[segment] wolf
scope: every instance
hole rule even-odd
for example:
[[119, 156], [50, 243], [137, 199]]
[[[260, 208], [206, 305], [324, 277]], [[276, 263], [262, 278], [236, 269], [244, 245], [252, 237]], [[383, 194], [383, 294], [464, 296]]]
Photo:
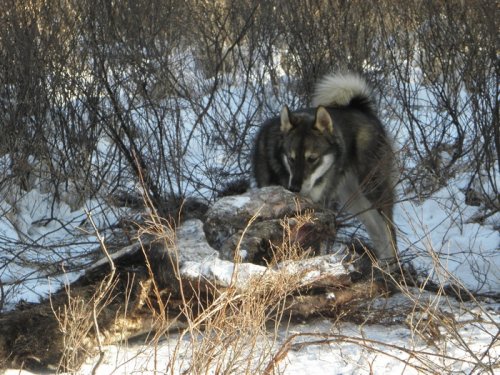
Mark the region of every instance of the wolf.
[[397, 266], [396, 235], [393, 218], [395, 176], [392, 143], [378, 116], [376, 103], [371, 90], [366, 81], [359, 74], [328, 74], [317, 83], [310, 108], [292, 111], [284, 104], [279, 115], [266, 121], [257, 133], [252, 158], [252, 173], [257, 187], [279, 185], [309, 198], [314, 202], [330, 207], [335, 202], [350, 213], [358, 217], [365, 226], [373, 245], [374, 254], [382, 267], [392, 273]]

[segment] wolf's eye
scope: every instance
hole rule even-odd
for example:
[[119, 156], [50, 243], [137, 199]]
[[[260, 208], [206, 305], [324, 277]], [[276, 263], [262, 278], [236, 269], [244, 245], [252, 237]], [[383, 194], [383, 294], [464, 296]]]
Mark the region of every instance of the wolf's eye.
[[295, 160], [295, 157], [294, 157], [290, 155], [288, 155], [287, 158], [290, 164], [294, 164]]
[[309, 164], [313, 164], [317, 162], [319, 158], [318, 156], [312, 155], [307, 157], [307, 161]]

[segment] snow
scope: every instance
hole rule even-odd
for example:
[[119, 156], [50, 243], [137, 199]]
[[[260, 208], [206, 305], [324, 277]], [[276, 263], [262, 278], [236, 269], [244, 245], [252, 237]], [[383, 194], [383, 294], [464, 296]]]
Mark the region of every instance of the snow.
[[236, 275], [239, 285], [244, 283], [257, 274], [262, 274], [266, 272], [266, 267], [261, 266], [249, 263], [238, 264], [236, 268], [235, 263], [215, 258], [205, 262], [200, 263], [194, 262], [186, 262], [181, 269], [181, 273], [187, 276], [193, 277], [195, 279], [202, 275], [209, 280], [216, 279], [218, 280], [221, 286], [228, 286], [232, 284], [233, 275]]
[[[282, 324], [277, 331], [258, 338], [258, 346], [273, 355], [293, 336], [292, 346], [279, 363], [279, 373], [289, 375], [397, 373], [418, 374], [420, 363], [409, 352], [417, 353], [420, 360], [460, 373], [470, 373], [475, 367], [470, 361], [470, 354], [450, 332], [443, 332], [443, 338], [431, 344], [416, 335], [406, 321], [390, 325], [374, 324], [358, 324], [321, 319], [300, 323]], [[455, 181], [422, 202], [409, 201], [398, 204], [395, 218], [400, 231], [400, 251], [412, 258], [417, 269], [432, 270], [431, 277], [441, 281], [456, 277], [472, 290], [499, 292], [500, 288], [500, 235], [493, 225], [482, 225], [469, 221], [476, 211], [470, 207], [457, 207], [450, 202], [464, 200], [459, 181]], [[15, 241], [35, 241], [42, 246], [65, 242], [64, 256], [57, 252], [31, 251], [26, 257], [48, 257], [47, 262], [63, 262], [66, 256], [88, 250], [89, 244], [95, 244], [95, 237], [89, 232], [82, 234], [80, 224], [86, 217], [85, 210], [71, 211], [68, 206], [60, 202], [53, 206], [48, 195], [34, 189], [17, 200], [14, 216], [12, 206], [5, 201], [1, 203], [0, 236]], [[192, 344], [191, 340], [178, 333], [170, 333], [168, 337], [153, 345], [136, 342], [106, 346], [103, 363], [96, 369], [96, 374], [167, 373], [180, 374], [188, 367]], [[78, 272], [43, 278], [41, 271], [12, 263], [0, 271], [8, 296], [35, 302], [57, 288], [63, 282], [70, 282], [78, 276]], [[192, 221], [178, 229], [179, 247], [196, 261], [184, 263], [183, 272], [218, 277], [229, 285], [234, 271], [234, 263], [218, 259], [214, 250], [200, 244], [196, 234], [201, 222]], [[458, 334], [479, 357], [484, 353], [491, 357], [491, 364], [500, 360], [500, 345], [491, 345], [500, 323], [500, 304], [489, 304], [490, 318], [481, 323], [469, 312], [465, 313], [457, 307], [453, 312], [454, 319], [465, 322], [458, 327]], [[243, 280], [259, 272], [266, 272], [265, 267], [248, 264], [239, 265], [238, 276]], [[86, 202], [96, 222], [102, 223], [105, 216], [96, 202]], [[90, 374], [97, 362], [96, 357], [88, 359], [77, 374]], [[21, 274], [33, 274], [21, 286], [8, 284]], [[87, 244], [71, 244], [71, 239], [85, 236]], [[6, 375], [31, 373], [18, 369], [5, 371]], [[484, 310], [475, 310], [471, 305], [470, 311], [484, 317]], [[233, 203], [241, 208], [245, 202], [235, 198]], [[447, 305], [447, 301], [433, 301], [434, 305]], [[55, 220], [47, 220], [49, 207]], [[401, 297], [395, 296], [383, 301], [388, 303]], [[440, 260], [440, 265], [436, 264], [434, 256]], [[215, 374], [215, 369], [207, 372]]]
[[[299, 262], [287, 261], [280, 263], [273, 268], [249, 263], [237, 263], [218, 258], [218, 253], [207, 244], [202, 227], [203, 223], [196, 218], [185, 222], [177, 230], [177, 245], [180, 264], [180, 274], [191, 279], [203, 278], [211, 281], [222, 287], [244, 287], [253, 278], [259, 278], [282, 272], [289, 274], [302, 274], [301, 280], [305, 284], [319, 278], [324, 274], [335, 275], [348, 275], [346, 269], [342, 263], [341, 252], [334, 254], [330, 254], [303, 260]], [[199, 254], [182, 246], [191, 241], [191, 236], [195, 237], [198, 242], [197, 247], [205, 250], [205, 256], [201, 258]]]
[[[270, 333], [266, 336], [259, 337], [258, 348], [262, 350], [268, 350], [272, 356], [291, 338], [291, 345], [284, 358], [279, 361], [278, 372], [286, 375], [361, 374], [384, 374], [388, 373], [409, 374], [420, 374], [418, 368], [426, 363], [438, 373], [470, 373], [475, 368], [469, 353], [449, 336], [443, 338], [443, 342], [436, 345], [431, 345], [402, 324], [388, 327], [384, 325], [359, 325], [351, 323], [337, 322], [325, 319], [316, 319], [311, 321], [280, 326], [275, 335]], [[171, 333], [168, 337], [154, 344], [144, 345], [137, 343], [107, 346], [103, 362], [96, 368], [96, 374], [168, 373], [179, 374], [188, 369], [191, 341], [177, 333]], [[492, 364], [500, 358], [500, 349], [498, 345], [488, 348], [491, 343], [491, 335], [485, 335], [484, 330], [489, 330], [492, 335], [499, 328], [492, 323], [487, 325], [470, 324], [459, 329], [460, 336], [470, 344], [469, 348], [479, 355], [486, 353]], [[96, 358], [88, 360], [77, 374], [91, 374], [96, 363]], [[20, 374], [29, 375], [29, 371], [7, 370], [6, 375]], [[216, 374], [216, 370], [207, 370], [207, 374]], [[500, 323], [497, 313], [496, 324]]]
[[[292, 345], [278, 364], [278, 372], [286, 374], [374, 374], [393, 373], [418, 374], [421, 363], [436, 363], [437, 373], [444, 369], [461, 373], [476, 371], [464, 343], [480, 358], [496, 363], [500, 360], [500, 344], [494, 343], [500, 320], [500, 304], [492, 302], [460, 305], [441, 296], [425, 294], [426, 306], [448, 313], [457, 324], [456, 331], [441, 331], [442, 337], [431, 341], [424, 340], [411, 325], [429, 318], [417, 311], [408, 315], [408, 321], [399, 321], [388, 324], [358, 324], [327, 319], [317, 319], [304, 322], [283, 322], [277, 330], [258, 336], [258, 346], [272, 357], [292, 337]], [[6, 308], [13, 308], [18, 301], [36, 302], [61, 286], [74, 280], [81, 274], [80, 268], [90, 263], [89, 255], [99, 244], [90, 221], [91, 217], [98, 229], [117, 222], [123, 212], [98, 199], [88, 200], [75, 209], [69, 191], [66, 200], [57, 201], [51, 194], [35, 188], [27, 192], [18, 191], [0, 192], [6, 198], [0, 202], [0, 243], [2, 251], [0, 273]], [[398, 239], [401, 256], [411, 260], [417, 269], [429, 271], [430, 278], [443, 284], [456, 279], [473, 291], [500, 292], [500, 234], [498, 230], [499, 214], [482, 224], [472, 221], [478, 209], [464, 205], [465, 176], [458, 176], [425, 200], [404, 200], [396, 206], [395, 221], [399, 230]], [[179, 374], [186, 370], [192, 355], [193, 336], [172, 332], [159, 342], [143, 344], [137, 340], [105, 347], [104, 362], [96, 369], [96, 374], [166, 373]], [[177, 246], [185, 257], [182, 270], [185, 274], [215, 277], [229, 285], [235, 272], [234, 263], [219, 259], [215, 250], [204, 244], [195, 236], [202, 222], [193, 221], [177, 229]], [[216, 147], [209, 151], [203, 150], [199, 143], [192, 142], [182, 163], [189, 175], [196, 175], [200, 165], [213, 165], [214, 170], [230, 166], [235, 155], [229, 157]], [[258, 273], [268, 272], [265, 267], [250, 264], [239, 264], [237, 275], [241, 283]], [[235, 100], [225, 98], [222, 91], [218, 98], [244, 121], [244, 114], [253, 111], [255, 104], [246, 103], [240, 113]], [[99, 143], [99, 153], [94, 155], [96, 168], [99, 164], [113, 162], [105, 157], [112, 145], [103, 138]], [[77, 374], [91, 374], [98, 360], [94, 357], [87, 360]], [[406, 304], [401, 293], [377, 302], [399, 306]], [[192, 111], [183, 108], [182, 117], [184, 123], [194, 122], [197, 117]], [[233, 210], [243, 207], [247, 198], [235, 197], [232, 201]], [[31, 259], [48, 265], [46, 269], [25, 266]], [[182, 186], [182, 192], [203, 195], [204, 190], [195, 191], [192, 187]], [[419, 90], [421, 102], [433, 101], [430, 94]], [[23, 370], [6, 370], [5, 375], [31, 374]], [[205, 176], [198, 176], [199, 181], [210, 187], [212, 182]], [[7, 251], [11, 245], [27, 251]], [[416, 112], [425, 123], [425, 110]], [[320, 271], [313, 271], [307, 277], [316, 277]], [[137, 121], [148, 114], [137, 113]], [[21, 274], [24, 281], [20, 284], [16, 283]], [[234, 87], [230, 95], [239, 95]], [[208, 369], [207, 373], [216, 373], [215, 369]], [[185, 128], [186, 135], [194, 129]], [[224, 112], [226, 108], [214, 110]], [[194, 138], [200, 135], [194, 131]]]
[[[279, 362], [278, 372], [289, 375], [310, 374], [374, 374], [391, 373], [419, 374], [420, 361], [436, 364], [437, 368], [444, 368], [461, 373], [468, 373], [475, 367], [470, 361], [470, 354], [450, 332], [443, 332], [443, 337], [430, 344], [412, 330], [410, 322], [397, 322], [391, 325], [377, 324], [357, 324], [326, 319], [314, 319], [306, 322], [282, 323], [277, 331], [258, 336], [257, 347], [269, 356], [274, 355], [292, 338], [290, 348]], [[472, 246], [481, 263], [475, 266], [483, 270], [489, 262], [488, 278], [484, 284], [491, 290], [498, 290], [498, 270], [500, 260], [495, 251], [499, 240], [498, 232], [490, 227], [463, 221], [457, 226], [457, 218], [449, 213], [442, 203], [450, 189], [443, 189], [434, 196], [418, 205], [414, 203], [402, 203], [398, 209], [397, 219], [406, 235], [406, 240], [418, 249], [415, 261], [418, 267], [435, 267], [426, 252], [431, 250], [439, 252], [442, 264], [463, 281], [473, 286], [477, 283], [467, 267], [471, 263], [460, 258], [461, 252], [452, 249], [463, 250]], [[138, 340], [127, 343], [105, 346], [104, 361], [97, 367], [96, 374], [165, 373], [180, 374], [188, 368], [193, 343], [188, 335], [172, 332], [167, 337], [156, 343], [143, 344]], [[457, 322], [462, 322], [458, 327], [459, 336], [476, 353], [487, 353], [493, 363], [500, 359], [500, 346], [491, 344], [500, 323], [500, 304], [489, 304], [486, 310], [472, 305], [467, 308], [455, 302], [453, 308], [448, 307], [450, 301], [429, 293], [422, 297], [426, 304], [452, 314]], [[234, 271], [234, 263], [218, 259], [213, 249], [195, 245], [201, 239], [196, 236], [202, 224], [200, 220], [190, 220], [177, 229], [177, 246], [188, 251], [181, 273], [213, 277], [230, 284]], [[39, 280], [34, 284], [27, 282], [20, 297], [35, 300], [49, 291], [50, 279], [45, 284]], [[266, 267], [250, 264], [239, 264], [237, 274], [240, 283], [257, 274], [267, 272]], [[33, 218], [25, 200], [22, 221], [27, 223], [26, 232], [36, 233], [30, 230], [43, 215]], [[382, 298], [378, 303], [399, 306], [409, 305], [400, 293], [388, 298]], [[98, 362], [95, 356], [87, 360], [77, 374], [90, 374]], [[63, 208], [59, 212], [61, 221], [71, 222], [78, 214]], [[40, 204], [43, 194], [33, 192], [29, 196], [35, 204]], [[1, 221], [5, 233], [12, 236], [16, 233], [8, 223]], [[7, 370], [5, 375], [22, 374], [31, 374], [27, 371]], [[425, 319], [426, 315], [416, 315], [409, 318], [419, 321]], [[481, 251], [485, 251], [490, 255], [480, 258]], [[490, 316], [481, 323], [478, 317]], [[464, 209], [463, 216], [471, 213]], [[216, 374], [215, 369], [206, 373]], [[18, 268], [16, 272], [27, 272]]]
[[[444, 337], [432, 344], [426, 342], [405, 322], [390, 325], [372, 324], [359, 325], [322, 319], [299, 323], [282, 324], [277, 331], [258, 338], [260, 348], [274, 355], [290, 337], [295, 337], [291, 348], [279, 363], [279, 372], [288, 375], [397, 373], [418, 374], [420, 364], [409, 351], [419, 353], [419, 359], [459, 373], [470, 373], [475, 365], [469, 362], [471, 356], [449, 332], [444, 332]], [[433, 270], [431, 278], [445, 282], [454, 276], [473, 290], [498, 292], [500, 288], [500, 235], [493, 225], [481, 225], [468, 220], [475, 215], [475, 208], [455, 206], [453, 200], [464, 201], [459, 181], [452, 182], [422, 202], [406, 201], [398, 205], [395, 217], [400, 231], [400, 251], [411, 258], [418, 269]], [[50, 196], [33, 189], [16, 201], [15, 208], [5, 201], [1, 203], [0, 238], [22, 243], [27, 240], [37, 242], [41, 247], [60, 242], [66, 243], [63, 255], [57, 252], [31, 251], [25, 257], [47, 257], [48, 262], [62, 262], [70, 254], [83, 253], [97, 241], [91, 232], [82, 233], [80, 224], [87, 217], [84, 209], [73, 211], [64, 203], [51, 204]], [[172, 333], [155, 345], [136, 342], [106, 346], [103, 363], [96, 369], [96, 374], [167, 373], [179, 374], [187, 368], [191, 354], [192, 341], [178, 333]], [[201, 244], [196, 236], [201, 222], [192, 221], [178, 229], [178, 247], [195, 260], [184, 264], [182, 272], [218, 277], [229, 285], [234, 271], [234, 263], [217, 259], [216, 251]], [[64, 282], [70, 282], [78, 276], [79, 272], [44, 278], [41, 271], [12, 263], [0, 270], [7, 296], [36, 302]], [[458, 328], [460, 336], [476, 354], [487, 353], [492, 363], [499, 362], [500, 346], [491, 343], [500, 323], [500, 305], [490, 303], [489, 312], [491, 319], [479, 324], [477, 318], [456, 308], [453, 313], [456, 320], [466, 322]], [[238, 276], [244, 280], [257, 272], [266, 273], [266, 267], [249, 264], [239, 265]], [[90, 201], [86, 204], [97, 224], [103, 223], [105, 216], [99, 203]], [[98, 358], [89, 358], [77, 374], [91, 374]], [[22, 285], [8, 284], [21, 274], [32, 274]], [[31, 373], [18, 369], [5, 371], [6, 375]], [[235, 197], [233, 204], [240, 208], [247, 202]], [[86, 241], [71, 244], [71, 240], [84, 236]], [[47, 220], [49, 207], [55, 220]], [[401, 297], [388, 298], [384, 303]], [[484, 311], [475, 311], [479, 315], [484, 315]]]
[[[126, 210], [114, 209], [95, 199], [86, 201], [84, 207], [73, 211], [64, 201], [57, 201], [50, 193], [43, 193], [36, 189], [26, 192], [15, 192], [10, 195], [6, 194], [7, 199], [0, 204], [0, 247], [4, 253], [2, 256], [4, 264], [0, 267], [0, 278], [5, 296], [5, 306], [11, 309], [17, 301], [36, 302], [45, 297], [52, 291], [59, 289], [64, 284], [75, 280], [83, 273], [79, 269], [92, 261], [91, 254], [99, 244], [90, 220], [99, 228], [114, 223]], [[8, 250], [14, 245], [17, 251]], [[23, 283], [17, 283], [22, 277]]]
[[[455, 201], [463, 202], [465, 198], [460, 188], [460, 182], [451, 180], [449, 185], [443, 188], [421, 203], [410, 201], [402, 202], [396, 206], [395, 220], [399, 230], [400, 252], [405, 246], [410, 247], [406, 254], [413, 258], [416, 267], [423, 270], [434, 270], [433, 277], [438, 281], [444, 282], [451, 277], [455, 277], [469, 289], [476, 291], [489, 292], [498, 292], [500, 288], [500, 232], [492, 225], [475, 223], [470, 221], [476, 211], [472, 206], [457, 207]], [[500, 213], [492, 221], [500, 221]], [[436, 264], [437, 257], [440, 264]]]

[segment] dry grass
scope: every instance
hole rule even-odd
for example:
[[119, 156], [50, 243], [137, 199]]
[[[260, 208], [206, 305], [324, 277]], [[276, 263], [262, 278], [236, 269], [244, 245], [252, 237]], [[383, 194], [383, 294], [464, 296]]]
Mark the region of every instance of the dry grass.
[[[176, 246], [176, 228], [173, 220], [163, 220], [152, 209], [150, 219], [140, 234], [153, 234], [164, 241], [179, 284], [182, 303], [180, 316], [170, 316], [168, 301], [154, 282], [152, 287], [155, 303], [151, 303], [151, 313], [154, 318], [154, 329], [146, 340], [152, 354], [155, 371], [174, 374], [272, 374], [283, 373], [285, 359], [291, 350], [298, 352], [310, 346], [328, 346], [331, 351], [340, 350], [347, 345], [354, 345], [362, 349], [362, 356], [368, 372], [380, 357], [402, 362], [405, 369], [424, 374], [447, 373], [456, 368], [472, 369], [471, 373], [493, 373], [499, 370], [494, 348], [498, 343], [499, 329], [495, 319], [471, 293], [468, 304], [459, 303], [442, 288], [433, 293], [425, 291], [427, 279], [418, 288], [406, 283], [404, 278], [385, 275], [395, 286], [404, 303], [391, 305], [382, 299], [341, 307], [337, 312], [338, 319], [334, 324], [339, 332], [305, 332], [288, 334], [286, 340], [282, 337], [288, 325], [287, 299], [300, 288], [303, 274], [293, 272], [287, 267], [276, 268], [276, 264], [292, 260], [297, 261], [309, 255], [293, 240], [297, 229], [312, 219], [307, 213], [290, 221], [283, 220], [283, 240], [281, 246], [273, 247], [273, 258], [268, 265], [274, 270], [252, 278], [244, 288], [236, 284], [241, 259], [234, 259], [234, 271], [230, 286], [218, 289], [214, 284], [212, 293], [195, 292], [181, 281], [179, 266], [179, 250]], [[72, 296], [69, 289], [66, 311], [58, 312], [60, 326], [65, 335], [66, 350], [62, 363], [65, 368], [72, 369], [72, 363], [77, 363], [76, 348], [88, 348], [87, 338], [92, 330], [99, 335], [96, 317], [100, 312], [99, 307], [109, 302], [109, 280], [105, 280], [90, 304]], [[404, 345], [377, 340], [365, 335], [365, 329], [376, 321], [380, 322], [402, 324], [408, 328], [410, 335], [408, 343]], [[174, 320], [179, 319], [186, 323], [168, 360], [158, 354], [162, 339], [168, 338]], [[429, 256], [433, 257], [435, 272], [440, 272], [439, 279], [459, 285], [459, 281], [442, 266], [434, 250], [429, 245]], [[482, 330], [490, 336], [489, 342], [476, 345], [473, 335], [468, 332], [469, 328]], [[342, 333], [342, 323], [347, 320], [358, 322], [359, 333], [351, 335]], [[104, 350], [97, 339], [100, 356], [93, 370], [99, 366]], [[449, 355], [451, 347], [458, 354]], [[346, 356], [345, 361], [353, 361]]]
[[97, 287], [95, 291], [88, 300], [82, 295], [73, 296], [69, 284], [65, 287], [67, 302], [62, 309], [56, 309], [52, 307], [62, 333], [63, 343], [63, 353], [57, 370], [73, 371], [77, 370], [81, 363], [82, 359], [86, 357], [93, 352], [92, 348], [96, 346], [99, 354], [93, 373], [97, 370], [104, 357], [103, 340], [99, 327], [98, 318], [106, 307], [113, 301], [113, 293], [118, 281], [114, 278], [115, 272], [115, 266], [104, 242], [104, 238], [99, 233], [90, 213], [87, 211], [87, 216], [93, 227], [100, 244], [102, 252], [107, 259], [110, 266], [110, 273], [104, 277]]
[[[195, 374], [220, 373], [254, 374], [259, 373], [274, 373], [275, 351], [278, 329], [285, 315], [287, 297], [300, 286], [302, 275], [285, 269], [279, 272], [270, 272], [251, 278], [245, 288], [236, 285], [241, 259], [238, 258], [239, 251], [235, 251], [234, 269], [230, 284], [219, 291], [214, 285], [210, 298], [201, 293], [193, 296], [191, 290], [185, 292], [183, 283], [179, 283], [183, 302], [182, 314], [187, 326], [180, 335], [177, 345], [167, 366], [172, 374], [181, 369], [183, 373]], [[287, 220], [283, 220], [284, 234], [282, 246], [274, 247], [274, 257], [269, 264], [273, 265], [286, 260], [297, 260], [308, 255], [290, 237], [292, 231]], [[172, 225], [165, 226], [163, 221], [153, 215], [150, 221], [150, 226], [146, 230], [162, 238], [175, 256], [171, 257], [178, 280], [180, 280], [179, 266], [177, 261], [179, 249], [175, 248], [175, 231]], [[299, 221], [293, 223], [294, 228], [310, 220], [309, 216], [293, 219]], [[190, 341], [187, 353], [183, 348], [186, 337]], [[166, 324], [162, 332], [168, 331], [168, 318]], [[255, 217], [249, 221], [247, 228], [253, 223]]]
[[[373, 304], [369, 301], [343, 307], [338, 312], [338, 320], [333, 324], [337, 327], [334, 332], [303, 332], [290, 334], [281, 344], [275, 357], [280, 361], [285, 358], [290, 351], [298, 352], [306, 348], [322, 346], [334, 356], [339, 356], [342, 361], [363, 368], [363, 373], [377, 373], [375, 362], [384, 362], [388, 360], [401, 363], [404, 373], [433, 374], [463, 373], [478, 374], [496, 374], [500, 368], [498, 353], [499, 335], [500, 331], [498, 321], [473, 295], [469, 296], [471, 301], [463, 303], [448, 295], [443, 288], [435, 293], [426, 291], [424, 284], [420, 288], [409, 286], [403, 281], [386, 274], [396, 286], [399, 302], [395, 304], [390, 302], [379, 299]], [[410, 336], [403, 342], [393, 342], [372, 338], [371, 329], [372, 324], [387, 324], [388, 334], [393, 324], [406, 326]], [[354, 345], [362, 350], [355, 358], [341, 353], [349, 351], [349, 347]], [[450, 278], [458, 286], [458, 281], [444, 269], [437, 259], [434, 266]], [[343, 328], [346, 321], [357, 323], [357, 332], [349, 332]], [[475, 331], [481, 331], [481, 342], [477, 342]]]

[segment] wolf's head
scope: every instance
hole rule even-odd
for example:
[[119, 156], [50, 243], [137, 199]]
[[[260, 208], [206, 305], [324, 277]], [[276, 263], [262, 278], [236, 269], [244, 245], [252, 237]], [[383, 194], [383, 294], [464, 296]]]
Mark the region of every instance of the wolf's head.
[[280, 129], [283, 135], [283, 162], [289, 174], [289, 190], [311, 197], [315, 202], [321, 198], [325, 182], [325, 176], [334, 166], [338, 158], [337, 145], [341, 139], [341, 134], [336, 134], [332, 118], [329, 113], [323, 106], [319, 106], [314, 113], [309, 111], [291, 113], [286, 105], [281, 109], [280, 120]]

